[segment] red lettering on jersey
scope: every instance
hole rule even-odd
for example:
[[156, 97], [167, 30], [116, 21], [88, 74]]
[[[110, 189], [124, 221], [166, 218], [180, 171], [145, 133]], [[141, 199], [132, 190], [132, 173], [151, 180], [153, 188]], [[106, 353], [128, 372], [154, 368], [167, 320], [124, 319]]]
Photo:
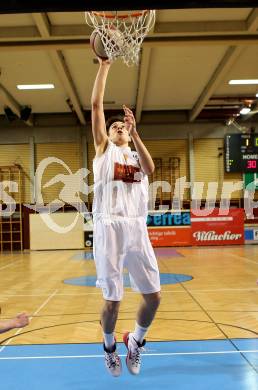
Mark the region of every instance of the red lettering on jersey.
[[114, 165], [114, 180], [120, 180], [124, 182], [131, 183], [135, 182], [139, 182], [141, 181], [140, 176], [140, 169], [141, 168], [130, 165], [126, 165], [115, 162]]

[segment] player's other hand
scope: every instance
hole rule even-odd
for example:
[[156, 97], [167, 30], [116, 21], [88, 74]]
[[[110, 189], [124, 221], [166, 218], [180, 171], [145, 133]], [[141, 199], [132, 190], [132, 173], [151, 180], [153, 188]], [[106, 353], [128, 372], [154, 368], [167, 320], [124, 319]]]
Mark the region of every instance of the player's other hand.
[[127, 130], [131, 137], [132, 136], [136, 134], [136, 123], [135, 118], [133, 113], [127, 106], [123, 105], [124, 113], [125, 113], [124, 120], [125, 126]]

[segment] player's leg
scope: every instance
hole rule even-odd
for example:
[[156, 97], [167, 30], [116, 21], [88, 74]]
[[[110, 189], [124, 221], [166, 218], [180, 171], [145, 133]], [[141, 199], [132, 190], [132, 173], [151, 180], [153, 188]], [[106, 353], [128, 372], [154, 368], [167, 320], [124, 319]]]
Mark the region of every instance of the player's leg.
[[101, 325], [103, 330], [104, 340], [105, 347], [108, 349], [113, 347], [115, 343], [115, 341], [114, 332], [117, 320], [120, 305], [120, 301], [116, 301], [106, 300], [105, 299], [101, 314]]
[[[120, 301], [122, 298], [122, 294], [119, 285], [122, 285], [118, 278], [113, 277], [109, 284], [107, 281], [106, 283], [104, 278], [102, 282], [104, 287], [102, 288], [104, 303], [101, 314], [101, 318], [100, 323], [102, 327], [103, 333], [103, 345], [105, 361], [105, 365], [108, 371], [112, 376], [116, 377], [121, 375], [122, 370], [122, 366], [120, 358], [117, 353], [116, 344], [115, 332], [115, 328], [119, 310], [120, 305]], [[115, 291], [114, 286], [119, 287], [115, 290], [119, 290], [120, 292]]]
[[149, 294], [142, 294], [143, 300], [139, 308], [137, 315], [134, 332], [128, 332], [124, 334], [123, 339], [126, 346], [128, 350], [126, 361], [127, 367], [130, 373], [134, 375], [139, 374], [141, 366], [141, 352], [146, 342], [144, 338], [154, 318], [160, 303], [160, 292], [156, 292]]
[[103, 344], [105, 359], [105, 365], [109, 372], [114, 376], [119, 376], [121, 373], [121, 362], [116, 350], [116, 342], [114, 333], [120, 304], [123, 294], [123, 259], [121, 255], [122, 252], [117, 237], [117, 232], [120, 230], [116, 223], [105, 224], [100, 220], [95, 227], [94, 242], [94, 257], [97, 273], [97, 286], [101, 288], [104, 300], [104, 304], [102, 309], [100, 322], [103, 330]]
[[103, 345], [105, 360], [105, 365], [110, 374], [115, 377], [121, 375], [122, 367], [121, 361], [116, 351], [116, 340], [114, 334], [120, 303], [119, 301], [113, 301], [105, 300], [104, 307], [103, 305], [101, 316], [101, 324], [103, 331]]
[[154, 318], [158, 308], [160, 304], [161, 295], [159, 291], [154, 293], [146, 294], [142, 294], [143, 299], [140, 305], [137, 315], [137, 321], [136, 326], [138, 323], [139, 327], [139, 328], [146, 329], [145, 333], [142, 332], [136, 328], [134, 333], [133, 334], [133, 335], [136, 340], [137, 341], [141, 343], [143, 340], [148, 328], [151, 324]]
[[134, 332], [124, 334], [124, 341], [128, 349], [126, 361], [129, 372], [133, 374], [139, 374], [140, 370], [141, 362], [140, 352], [145, 343], [144, 337], [154, 318], [160, 303], [161, 296], [160, 293], [160, 280], [157, 262], [154, 252], [149, 240], [145, 221], [138, 221], [134, 228], [134, 232], [135, 232], [131, 246], [131, 250], [126, 259], [126, 265], [129, 272], [132, 285], [136, 291], [141, 292], [143, 299], [138, 310]]

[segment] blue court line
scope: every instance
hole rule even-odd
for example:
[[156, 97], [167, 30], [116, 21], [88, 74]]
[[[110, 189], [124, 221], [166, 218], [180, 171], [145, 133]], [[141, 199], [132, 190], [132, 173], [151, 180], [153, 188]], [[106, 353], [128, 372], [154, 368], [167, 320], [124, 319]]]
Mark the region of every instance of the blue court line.
[[[147, 351], [143, 354], [141, 375], [135, 377], [130, 375], [127, 371], [125, 364], [126, 349], [123, 344], [118, 343], [118, 352], [122, 356], [123, 370], [121, 377], [115, 379], [109, 375], [104, 367], [102, 344], [79, 344], [6, 346], [0, 354], [0, 366], [1, 384], [4, 390], [26, 390], [30, 389], [45, 390], [88, 390], [117, 389], [125, 388], [137, 390], [147, 389], [152, 390], [168, 389], [185, 390], [257, 390], [258, 375], [254, 368], [244, 359], [239, 351], [235, 349], [229, 340], [207, 340], [203, 341], [147, 342]], [[258, 339], [233, 339], [234, 344], [241, 350], [243, 355], [248, 359], [252, 357], [257, 359]], [[253, 360], [258, 370], [257, 361]]]
[[[193, 279], [193, 277], [189, 275], [180, 274], [166, 273], [160, 273], [160, 281], [161, 285], [176, 284], [189, 281]], [[97, 278], [96, 275], [86, 275], [88, 276], [83, 276], [75, 278], [71, 278], [64, 280], [64, 283], [67, 284], [81, 286], [96, 286], [96, 282]], [[124, 287], [131, 287], [129, 275], [125, 273], [123, 276], [123, 279]]]
[[93, 252], [87, 252], [83, 251], [85, 252], [78, 253], [70, 258], [73, 260], [93, 260]]
[[[185, 257], [175, 249], [173, 248], [154, 248], [155, 255], [160, 258], [182, 257]], [[82, 253], [78, 253], [71, 257], [72, 260], [93, 260], [93, 252], [85, 251], [80, 252]]]

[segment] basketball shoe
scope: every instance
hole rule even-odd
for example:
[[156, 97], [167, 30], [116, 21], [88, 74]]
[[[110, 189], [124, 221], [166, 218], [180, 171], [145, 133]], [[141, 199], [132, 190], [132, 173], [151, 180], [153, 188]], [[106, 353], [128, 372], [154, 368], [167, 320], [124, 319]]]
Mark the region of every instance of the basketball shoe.
[[122, 371], [122, 367], [121, 360], [116, 351], [116, 342], [114, 345], [111, 349], [108, 349], [106, 348], [104, 343], [103, 343], [105, 358], [105, 365], [108, 371], [112, 376], [116, 377], [120, 376]]
[[126, 364], [128, 369], [130, 373], [134, 375], [138, 375], [140, 371], [141, 365], [141, 353], [146, 342], [145, 338], [142, 343], [140, 343], [136, 341], [131, 333], [128, 332], [124, 334], [123, 339], [124, 342], [128, 351], [126, 359]]

